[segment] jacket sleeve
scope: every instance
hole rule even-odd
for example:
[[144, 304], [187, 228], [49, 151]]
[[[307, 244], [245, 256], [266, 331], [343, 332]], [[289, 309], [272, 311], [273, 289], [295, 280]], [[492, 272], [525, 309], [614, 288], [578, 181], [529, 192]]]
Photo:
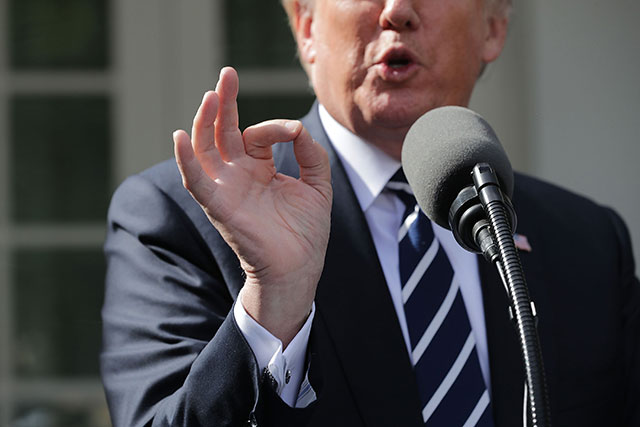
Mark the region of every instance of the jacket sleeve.
[[[103, 310], [103, 347], [101, 355], [101, 372], [111, 416], [114, 426], [201, 426], [242, 426], [255, 419], [258, 425], [277, 425], [280, 418], [290, 416], [303, 419], [313, 408], [293, 409], [280, 405], [269, 384], [258, 371], [255, 357], [236, 324], [231, 309], [236, 295], [225, 282], [214, 256], [198, 228], [177, 202], [144, 176], [134, 176], [123, 183], [114, 195], [109, 212], [105, 253], [107, 261], [106, 289]], [[265, 401], [271, 402], [272, 408], [262, 408]]]
[[622, 289], [622, 314], [624, 346], [624, 377], [626, 381], [625, 398], [625, 404], [624, 425], [633, 426], [640, 426], [640, 300], [640, 282], [637, 277], [635, 271], [634, 259], [631, 242], [628, 230], [622, 219], [613, 210], [609, 210], [610, 216], [618, 238], [620, 254], [620, 269]]

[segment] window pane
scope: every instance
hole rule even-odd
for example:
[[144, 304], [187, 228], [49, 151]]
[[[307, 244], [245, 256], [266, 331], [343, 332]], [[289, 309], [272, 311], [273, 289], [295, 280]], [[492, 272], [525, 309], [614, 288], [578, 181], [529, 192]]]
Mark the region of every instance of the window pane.
[[11, 163], [12, 217], [19, 222], [37, 222], [104, 221], [110, 190], [110, 123], [108, 98], [101, 96], [55, 97], [22, 96], [11, 99]]
[[280, 67], [296, 67], [298, 63], [296, 57], [296, 47], [288, 25], [286, 14], [278, 1], [235, 0], [226, 0], [227, 57], [230, 64], [237, 68], [248, 67], [263, 67], [267, 68]]
[[239, 96], [238, 101], [240, 128], [245, 129], [246, 127], [266, 120], [279, 118], [292, 119], [299, 119], [307, 113], [315, 99], [313, 95], [303, 95], [267, 95]]
[[14, 323], [15, 344], [14, 348], [15, 372], [21, 378], [79, 376], [98, 376], [98, 359], [101, 337], [100, 309], [103, 297], [103, 284], [105, 269], [102, 253], [99, 249], [83, 250], [79, 249], [69, 250], [26, 250], [19, 250], [13, 254], [13, 279], [15, 300]]
[[9, 0], [10, 18], [10, 57], [12, 68], [19, 69], [104, 69], [108, 66], [107, 0]]

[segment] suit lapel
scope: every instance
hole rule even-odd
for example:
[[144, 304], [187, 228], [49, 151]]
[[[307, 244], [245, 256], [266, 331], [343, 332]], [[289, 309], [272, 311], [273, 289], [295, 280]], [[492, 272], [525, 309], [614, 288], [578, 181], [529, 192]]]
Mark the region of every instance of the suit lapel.
[[496, 427], [503, 427], [521, 425], [522, 421], [521, 411], [524, 382], [524, 374], [521, 356], [515, 327], [509, 317], [508, 310], [509, 302], [502, 284], [494, 266], [490, 264], [480, 256], [478, 260], [483, 296], [487, 338], [488, 343], [492, 393], [491, 399]]
[[316, 141], [323, 145], [328, 152], [331, 161], [334, 197], [331, 234], [323, 274], [319, 284], [316, 298], [319, 320], [325, 325], [335, 348], [359, 411], [367, 426], [387, 426], [391, 425], [414, 426], [422, 425], [416, 383], [398, 320], [367, 224], [344, 170], [321, 125], [316, 105], [303, 122]]

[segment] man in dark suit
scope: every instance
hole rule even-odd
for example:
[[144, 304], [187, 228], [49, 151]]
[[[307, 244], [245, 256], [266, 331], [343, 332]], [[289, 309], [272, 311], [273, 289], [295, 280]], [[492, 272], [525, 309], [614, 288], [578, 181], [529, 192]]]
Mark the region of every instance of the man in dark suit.
[[[106, 246], [108, 269], [104, 311], [104, 344], [101, 366], [114, 425], [212, 425], [411, 426], [424, 425], [425, 409], [420, 399], [402, 303], [398, 304], [398, 249], [385, 244], [389, 224], [400, 225], [399, 202], [384, 184], [399, 167], [400, 148], [408, 127], [424, 112], [441, 105], [467, 105], [477, 76], [501, 51], [509, 18], [505, 1], [336, 1], [287, 3], [303, 64], [308, 72], [319, 102], [301, 122], [277, 119], [240, 132], [237, 127], [237, 74], [224, 68], [215, 91], [205, 94], [190, 136], [181, 130], [174, 134], [178, 164], [169, 161], [128, 179], [113, 196]], [[550, 185], [517, 174], [514, 195], [520, 233], [527, 236], [532, 250], [521, 255], [538, 315], [554, 425], [639, 425], [640, 287], [635, 277], [629, 238], [622, 221], [613, 212]], [[476, 342], [478, 365], [491, 399], [481, 425], [464, 415], [470, 425], [516, 426], [521, 422], [523, 375], [516, 336], [508, 316], [506, 297], [493, 268], [449, 245], [450, 235], [434, 226], [434, 232], [458, 277]]]

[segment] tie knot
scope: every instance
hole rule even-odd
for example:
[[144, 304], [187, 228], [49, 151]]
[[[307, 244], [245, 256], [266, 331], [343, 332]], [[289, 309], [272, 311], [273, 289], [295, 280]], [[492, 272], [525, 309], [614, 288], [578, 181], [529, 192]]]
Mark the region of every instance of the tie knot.
[[416, 204], [416, 200], [414, 196], [411, 188], [407, 182], [407, 180], [402, 168], [400, 168], [390, 179], [386, 185], [386, 189], [394, 193], [405, 205], [408, 210], [410, 209], [413, 210]]
[[407, 180], [402, 167], [401, 166], [389, 180], [389, 182], [396, 182], [407, 183]]

